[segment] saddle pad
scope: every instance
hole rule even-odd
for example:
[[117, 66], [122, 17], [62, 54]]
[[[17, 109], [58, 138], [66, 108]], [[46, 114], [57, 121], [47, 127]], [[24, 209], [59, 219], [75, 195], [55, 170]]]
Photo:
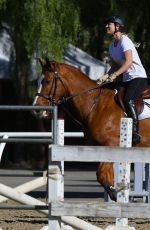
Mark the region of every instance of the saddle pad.
[[[144, 103], [144, 108], [142, 113], [140, 115], [139, 113], [138, 119], [141, 120], [148, 118], [150, 118], [150, 107], [149, 107], [145, 104]], [[150, 99], [144, 99], [144, 101], [148, 103], [149, 105], [150, 103]]]

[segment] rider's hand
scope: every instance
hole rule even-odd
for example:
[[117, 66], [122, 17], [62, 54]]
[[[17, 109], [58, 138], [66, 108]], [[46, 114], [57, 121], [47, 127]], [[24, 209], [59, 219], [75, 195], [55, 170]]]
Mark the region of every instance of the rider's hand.
[[109, 74], [106, 74], [104, 75], [97, 80], [97, 84], [101, 85], [102, 83], [106, 82], [109, 77]]
[[108, 82], [113, 82], [117, 77], [117, 75], [115, 71], [114, 73], [110, 74], [108, 78]]

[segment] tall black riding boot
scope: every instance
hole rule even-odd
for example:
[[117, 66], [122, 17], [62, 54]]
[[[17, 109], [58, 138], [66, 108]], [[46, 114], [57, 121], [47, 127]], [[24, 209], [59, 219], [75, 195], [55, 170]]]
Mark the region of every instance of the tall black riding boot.
[[135, 106], [133, 99], [132, 101], [131, 99], [126, 107], [127, 111], [128, 118], [129, 117], [133, 119], [133, 129], [132, 138], [132, 142], [133, 144], [137, 144], [140, 143], [140, 136], [138, 132], [139, 132], [139, 127], [138, 116]]

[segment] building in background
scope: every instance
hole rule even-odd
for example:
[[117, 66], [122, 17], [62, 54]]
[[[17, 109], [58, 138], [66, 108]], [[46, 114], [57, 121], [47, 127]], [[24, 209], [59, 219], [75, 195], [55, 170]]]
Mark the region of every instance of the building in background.
[[68, 64], [75, 66], [77, 68], [78, 68], [84, 73], [91, 78], [91, 79], [96, 80], [101, 76], [105, 74], [108, 71], [109, 67], [108, 65], [95, 58], [78, 48], [70, 44], [69, 44], [65, 50], [64, 55], [64, 61], [67, 65]]

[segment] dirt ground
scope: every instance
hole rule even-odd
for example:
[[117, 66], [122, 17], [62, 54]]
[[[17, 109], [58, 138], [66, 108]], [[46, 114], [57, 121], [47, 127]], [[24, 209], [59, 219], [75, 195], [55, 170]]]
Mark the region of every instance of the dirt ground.
[[[48, 220], [46, 216], [36, 211], [30, 210], [13, 210], [1, 209], [0, 212], [0, 228], [3, 230], [39, 230], [44, 226], [48, 224]], [[111, 225], [115, 223], [115, 219], [113, 218], [94, 218], [90, 217], [92, 218], [81, 218], [89, 222], [94, 225], [98, 226], [104, 229], [109, 225]], [[150, 228], [150, 219], [129, 219], [129, 226], [133, 227], [137, 230], [149, 230]], [[7, 204], [16, 204], [13, 202], [8, 200]]]

